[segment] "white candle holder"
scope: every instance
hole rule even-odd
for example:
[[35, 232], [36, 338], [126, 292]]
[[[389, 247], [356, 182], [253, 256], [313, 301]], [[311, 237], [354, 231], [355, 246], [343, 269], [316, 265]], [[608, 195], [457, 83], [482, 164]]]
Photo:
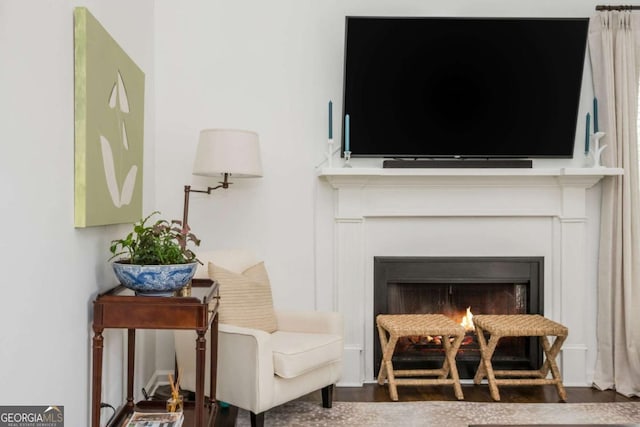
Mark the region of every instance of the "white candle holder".
[[351, 153], [351, 151], [344, 151], [344, 159], [345, 159], [343, 167], [347, 168], [351, 168], [352, 167], [350, 163]]
[[334, 141], [331, 137], [329, 140], [328, 138], [328, 145], [327, 160], [327, 164], [328, 168], [331, 168], [333, 166], [332, 162], [334, 150], [333, 149], [333, 145]]
[[601, 162], [601, 155], [603, 151], [607, 146], [607, 145], [600, 146], [600, 139], [605, 136], [605, 132], [597, 132], [591, 136], [593, 143], [593, 167], [596, 168], [602, 167]]

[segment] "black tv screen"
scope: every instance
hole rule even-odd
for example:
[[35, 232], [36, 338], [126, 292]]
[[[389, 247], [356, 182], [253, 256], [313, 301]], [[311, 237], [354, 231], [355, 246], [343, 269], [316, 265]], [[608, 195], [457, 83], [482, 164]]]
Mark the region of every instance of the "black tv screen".
[[416, 157], [556, 158], [571, 158], [573, 153], [588, 26], [588, 18], [444, 18], [346, 17], [346, 25], [343, 112], [350, 115], [349, 148], [353, 156], [409, 158]]

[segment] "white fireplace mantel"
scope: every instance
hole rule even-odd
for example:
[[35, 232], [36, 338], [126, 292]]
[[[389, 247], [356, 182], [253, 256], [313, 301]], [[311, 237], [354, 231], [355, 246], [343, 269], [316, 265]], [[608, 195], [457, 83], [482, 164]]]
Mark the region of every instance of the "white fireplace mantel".
[[451, 169], [324, 168], [318, 171], [318, 176], [329, 183], [336, 193], [334, 201], [334, 228], [333, 285], [322, 289], [324, 300], [334, 301], [335, 308], [345, 316], [345, 366], [341, 385], [356, 385], [373, 380], [377, 367], [373, 367], [373, 256], [545, 256], [544, 286], [545, 315], [566, 325], [570, 332], [562, 351], [562, 368], [565, 385], [585, 385], [590, 384], [593, 367], [587, 365], [596, 350], [591, 342], [594, 317], [586, 308], [589, 299], [585, 287], [590, 269], [587, 259], [587, 191], [604, 177], [622, 175], [622, 169], [610, 168]]
[[584, 179], [587, 184], [592, 179], [594, 184], [605, 176], [615, 176], [622, 175], [623, 171], [619, 168], [527, 168], [506, 168], [502, 169], [494, 168], [481, 169], [475, 168], [422, 168], [418, 169], [406, 168], [346, 168], [324, 168], [319, 170], [318, 176], [323, 177], [336, 188], [345, 185], [380, 185], [402, 183], [410, 184], [419, 182], [437, 184], [443, 181], [473, 184], [479, 179], [488, 183], [492, 181], [500, 183], [507, 179], [515, 179], [522, 183], [543, 182], [549, 179]]

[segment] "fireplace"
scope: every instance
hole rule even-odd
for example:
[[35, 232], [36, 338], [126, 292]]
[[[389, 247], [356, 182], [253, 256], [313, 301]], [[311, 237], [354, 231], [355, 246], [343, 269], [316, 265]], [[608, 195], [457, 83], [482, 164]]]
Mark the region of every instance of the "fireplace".
[[382, 169], [366, 158], [352, 168], [325, 168], [318, 171], [320, 180], [316, 229], [315, 307], [343, 314], [345, 330], [344, 364], [340, 386], [358, 386], [375, 380], [379, 366], [374, 366], [374, 353], [379, 348], [375, 342], [374, 301], [374, 256], [450, 257], [544, 257], [544, 272], [537, 273], [544, 282], [544, 307], [542, 307], [542, 282], [539, 283], [538, 299], [545, 316], [566, 325], [571, 331], [559, 358], [565, 386], [590, 386], [592, 382], [597, 353], [595, 305], [600, 211], [599, 207], [600, 187], [597, 183], [604, 177], [622, 175], [622, 169], [604, 168], [582, 168], [578, 157], [570, 162], [540, 162], [529, 169]]
[[[543, 314], [543, 257], [374, 257], [374, 317], [378, 314], [423, 314], [433, 313], [444, 314], [458, 323], [468, 320], [467, 312], [478, 314]], [[441, 365], [444, 358], [440, 337], [422, 336], [405, 337], [398, 341], [393, 361], [397, 369], [434, 369]], [[542, 355], [536, 338], [512, 337], [500, 340], [493, 357], [495, 369], [538, 369], [542, 362]], [[480, 360], [479, 347], [471, 325], [456, 357], [460, 378], [472, 378]], [[381, 353], [378, 336], [374, 333], [374, 367], [380, 367]]]

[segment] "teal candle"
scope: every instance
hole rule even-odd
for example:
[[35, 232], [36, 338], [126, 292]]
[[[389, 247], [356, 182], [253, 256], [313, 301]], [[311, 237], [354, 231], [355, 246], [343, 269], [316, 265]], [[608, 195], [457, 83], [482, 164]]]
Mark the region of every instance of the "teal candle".
[[328, 137], [329, 139], [333, 139], [333, 133], [332, 114], [332, 101], [329, 101], [328, 108]]
[[593, 122], [594, 128], [594, 132], [598, 132], [599, 131], [598, 120], [598, 105], [597, 98], [594, 97], [593, 104], [593, 118], [594, 118]]
[[589, 153], [590, 133], [590, 113], [586, 113], [586, 121], [585, 142], [585, 150], [584, 148], [585, 155]]
[[346, 151], [350, 151], [350, 118], [349, 114], [346, 114], [345, 119], [345, 146], [344, 150]]

